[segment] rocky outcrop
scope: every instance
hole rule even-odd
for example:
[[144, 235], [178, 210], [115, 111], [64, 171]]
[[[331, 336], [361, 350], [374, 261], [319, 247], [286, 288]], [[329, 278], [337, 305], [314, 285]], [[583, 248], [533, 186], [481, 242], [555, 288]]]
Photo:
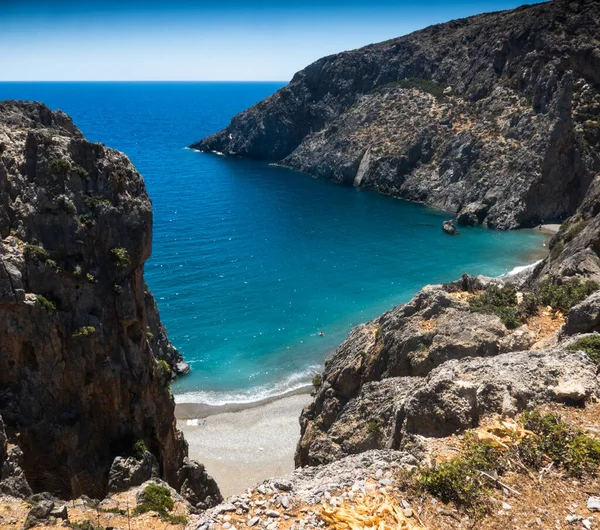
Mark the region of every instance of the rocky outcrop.
[[155, 304], [144, 281], [143, 267], [151, 252], [152, 230], [152, 208], [142, 178], [124, 154], [87, 141], [64, 112], [53, 112], [40, 103], [0, 102], [0, 338], [0, 410], [9, 443], [24, 455], [21, 464], [28, 483], [35, 492], [49, 491], [66, 498], [83, 494], [97, 498], [106, 494], [109, 472], [116, 458], [131, 456], [136, 443], [144, 443], [157, 462], [159, 475], [170, 484], [178, 487], [178, 473], [187, 457], [187, 445], [175, 427], [174, 403], [167, 384], [173, 374], [187, 370], [179, 353], [168, 341]]
[[600, 3], [596, 0], [556, 0], [510, 11], [486, 14], [438, 25], [395, 39], [321, 59], [296, 74], [288, 86], [233, 118], [227, 128], [191, 146], [202, 151], [276, 161], [309, 174], [352, 185], [371, 188], [393, 196], [427, 203], [458, 214], [461, 224], [486, 223], [492, 227], [513, 228], [571, 216], [583, 200], [591, 181], [600, 169], [598, 120], [600, 55], [596, 37], [600, 31]]
[[[357, 326], [326, 363], [320, 386], [301, 416], [301, 437], [296, 453], [296, 466], [325, 464], [348, 455], [379, 448], [406, 449], [420, 443], [418, 438], [446, 436], [477, 426], [481, 418], [494, 414], [513, 415], [543, 403], [556, 402], [580, 404], [600, 391], [594, 364], [583, 354], [564, 350], [557, 336], [540, 340], [538, 324], [525, 325], [509, 330], [498, 316], [474, 311], [468, 301], [478, 293], [504, 285], [504, 281], [466, 276], [450, 284], [424, 287], [408, 304], [399, 306], [371, 322]], [[592, 311], [585, 309], [594, 305], [595, 294], [571, 310], [566, 321], [587, 322]]]

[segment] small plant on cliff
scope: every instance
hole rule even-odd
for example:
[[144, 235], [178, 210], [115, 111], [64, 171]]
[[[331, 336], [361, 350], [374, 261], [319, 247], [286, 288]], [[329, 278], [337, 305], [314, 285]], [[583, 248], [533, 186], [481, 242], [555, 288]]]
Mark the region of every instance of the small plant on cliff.
[[89, 174], [87, 170], [81, 166], [75, 163], [72, 167], [72, 171], [77, 174], [80, 178], [84, 179], [88, 179], [89, 178]]
[[314, 386], [317, 390], [322, 384], [322, 378], [321, 374], [315, 374], [312, 380], [313, 387]]
[[69, 523], [70, 527], [76, 530], [104, 530], [103, 526], [98, 526], [92, 523], [92, 522], [88, 520], [83, 520], [85, 521], [71, 522]]
[[31, 261], [37, 264], [41, 262], [44, 263], [49, 259], [49, 255], [47, 251], [40, 246], [29, 244], [25, 246], [23, 253], [26, 260]]
[[79, 221], [85, 226], [89, 228], [93, 227], [95, 225], [95, 221], [87, 214], [84, 214], [79, 216]]
[[166, 380], [170, 380], [171, 376], [171, 370], [167, 362], [163, 360], [158, 360], [158, 364], [161, 374]]
[[367, 433], [377, 440], [380, 437], [381, 433], [381, 427], [379, 422], [377, 421], [372, 421], [368, 422], [366, 427], [367, 429]]
[[110, 206], [110, 201], [99, 196], [95, 195], [88, 195], [82, 199], [88, 208], [96, 210], [106, 206]]
[[56, 204], [59, 209], [68, 215], [75, 215], [76, 211], [76, 208], [74, 204], [71, 199], [70, 199], [65, 195], [59, 195], [56, 199]]
[[86, 273], [86, 280], [91, 283], [96, 283], [97, 281], [95, 277], [90, 273]]
[[148, 448], [144, 440], [140, 440], [136, 441], [133, 447], [133, 451], [132, 452], [134, 457], [138, 460], [142, 460], [145, 452], [148, 452]]
[[561, 255], [564, 250], [564, 243], [560, 240], [556, 242], [555, 242], [551, 248], [550, 251], [550, 255], [551, 259], [556, 259]]
[[68, 173], [71, 169], [71, 164], [69, 160], [65, 158], [55, 158], [50, 163], [50, 169], [55, 173], [60, 174], [64, 174]]
[[170, 490], [168, 488], [154, 484], [150, 484], [143, 490], [142, 502], [136, 506], [134, 511], [137, 515], [151, 511], [158, 513], [161, 519], [168, 521], [173, 517], [169, 512], [174, 509], [174, 502], [172, 498]]
[[36, 297], [39, 305], [44, 309], [51, 312], [56, 310], [56, 305], [41, 294], [37, 294]]
[[589, 336], [583, 337], [574, 342], [567, 347], [568, 350], [577, 351], [584, 351], [587, 355], [594, 363], [599, 364], [600, 362], [600, 334], [595, 334]]
[[73, 275], [77, 277], [81, 276], [82, 272], [82, 268], [80, 265], [76, 265], [73, 271]]
[[128, 252], [125, 248], [119, 247], [111, 249], [112, 258], [117, 267], [121, 268], [125, 268], [130, 264], [130, 260]]
[[85, 327], [78, 328], [72, 335], [73, 338], [86, 337], [87, 337], [96, 333], [96, 328], [92, 326], [83, 326]]
[[116, 295], [118, 295], [122, 294], [123, 290], [122, 286], [118, 284], [114, 284], [113, 286], [113, 290]]

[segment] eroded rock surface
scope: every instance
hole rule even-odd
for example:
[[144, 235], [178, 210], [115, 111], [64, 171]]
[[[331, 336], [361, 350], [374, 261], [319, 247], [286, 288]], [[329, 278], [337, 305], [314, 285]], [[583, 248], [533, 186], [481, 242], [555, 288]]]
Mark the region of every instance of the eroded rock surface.
[[178, 486], [178, 473], [187, 455], [187, 445], [175, 427], [174, 403], [167, 384], [174, 374], [187, 369], [178, 351], [170, 344], [143, 276], [143, 267], [151, 252], [152, 230], [152, 208], [142, 178], [125, 155], [97, 143], [88, 142], [66, 114], [37, 103], [0, 102], [0, 412], [12, 451], [22, 451], [20, 464], [33, 491], [50, 491], [69, 498], [84, 494], [98, 499], [106, 493], [109, 471], [115, 458], [130, 456], [135, 443], [142, 441], [156, 460], [159, 475], [171, 485]]
[[280, 161], [284, 165], [339, 182], [375, 189], [382, 193], [426, 203], [457, 213], [461, 224], [485, 223], [500, 228], [531, 226], [552, 219], [563, 219], [575, 212], [600, 167], [598, 152], [600, 138], [596, 119], [600, 105], [600, 49], [596, 40], [600, 30], [600, 3], [596, 0], [556, 0], [510, 11], [485, 14], [430, 27], [409, 35], [320, 59], [295, 75], [286, 87], [233, 118], [227, 128], [191, 146], [204, 151], [217, 151], [227, 155]]

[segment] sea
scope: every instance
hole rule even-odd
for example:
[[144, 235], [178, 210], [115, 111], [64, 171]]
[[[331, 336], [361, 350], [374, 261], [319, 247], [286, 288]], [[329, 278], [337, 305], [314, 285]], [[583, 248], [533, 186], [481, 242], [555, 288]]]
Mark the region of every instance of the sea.
[[233, 115], [275, 92], [283, 83], [96, 82], [30, 83], [0, 83], [0, 99], [36, 100], [69, 114], [88, 139], [125, 152], [144, 176], [154, 211], [153, 255], [145, 266], [146, 280], [154, 294], [170, 338], [193, 369], [171, 386], [177, 401], [213, 404], [248, 403], [305, 387], [352, 328], [409, 299], [425, 284], [455, 280], [463, 273], [501, 276], [537, 260], [544, 251], [545, 237], [535, 230], [504, 232], [482, 228], [460, 228], [460, 236], [450, 237], [441, 231], [441, 222], [450, 217], [447, 213], [365, 190], [335, 184], [263, 162], [234, 159], [189, 150], [186, 146], [226, 126]]

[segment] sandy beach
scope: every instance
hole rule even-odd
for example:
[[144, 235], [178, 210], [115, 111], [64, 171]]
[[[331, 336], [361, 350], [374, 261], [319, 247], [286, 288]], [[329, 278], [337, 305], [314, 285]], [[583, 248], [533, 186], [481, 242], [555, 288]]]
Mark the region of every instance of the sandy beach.
[[[234, 404], [218, 407], [192, 403], [178, 404], [176, 408], [177, 426], [184, 433], [189, 445], [189, 456], [203, 463], [220, 486], [222, 494], [226, 497], [243, 492], [247, 488], [267, 478], [287, 473], [294, 469], [293, 458], [296, 444], [300, 435], [299, 418], [301, 410], [311, 399], [307, 388], [280, 398], [271, 399], [253, 404]], [[187, 425], [190, 419], [198, 419], [198, 425]]]

